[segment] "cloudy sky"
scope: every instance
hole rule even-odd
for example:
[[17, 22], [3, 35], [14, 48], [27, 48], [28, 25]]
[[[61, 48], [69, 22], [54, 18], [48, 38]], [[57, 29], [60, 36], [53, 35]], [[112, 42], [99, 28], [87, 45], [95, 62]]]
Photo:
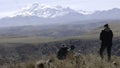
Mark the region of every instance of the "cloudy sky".
[[114, 8], [120, 8], [120, 0], [0, 0], [0, 16], [8, 15], [9, 14], [17, 10], [18, 10], [23, 7], [27, 5], [28, 4], [36, 3], [37, 2], [42, 4], [55, 5], [68, 6], [76, 10], [80, 10], [91, 11], [102, 10], [106, 10]]

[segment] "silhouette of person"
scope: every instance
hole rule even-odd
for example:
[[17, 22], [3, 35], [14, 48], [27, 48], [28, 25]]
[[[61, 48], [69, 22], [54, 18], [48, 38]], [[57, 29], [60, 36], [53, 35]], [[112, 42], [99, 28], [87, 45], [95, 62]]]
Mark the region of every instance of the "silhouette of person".
[[100, 55], [102, 59], [104, 58], [103, 53], [105, 49], [107, 49], [108, 61], [112, 60], [111, 59], [111, 51], [112, 43], [113, 33], [108, 24], [105, 24], [104, 26], [104, 30], [101, 31], [100, 36], [101, 44], [100, 51]]
[[68, 50], [69, 48], [64, 45], [62, 45], [62, 46], [59, 50], [57, 54], [57, 58], [60, 59], [65, 59], [68, 52]]

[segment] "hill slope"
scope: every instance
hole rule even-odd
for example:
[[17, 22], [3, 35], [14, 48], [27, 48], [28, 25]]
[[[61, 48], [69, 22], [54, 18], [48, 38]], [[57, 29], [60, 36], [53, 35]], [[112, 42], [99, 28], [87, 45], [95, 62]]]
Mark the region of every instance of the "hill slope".
[[[0, 44], [0, 64], [11, 63], [23, 62], [33, 59], [39, 59], [43, 57], [41, 56], [48, 56], [52, 54], [56, 54], [58, 50], [61, 46], [63, 44], [64, 44], [69, 47], [71, 45], [77, 46], [76, 47], [75, 51], [76, 51], [80, 50], [82, 54], [97, 54], [99, 50], [100, 46], [99, 35], [99, 33], [101, 29], [97, 28], [99, 29], [95, 29], [94, 31], [90, 31], [90, 33], [83, 36], [70, 37], [70, 38], [57, 39], [57, 40], [53, 38], [53, 39], [46, 38], [46, 40], [43, 38], [42, 40], [42, 37], [22, 37], [24, 38], [19, 37], [15, 38], [17, 37], [11, 37], [1, 38], [0, 41], [1, 41]], [[113, 41], [113, 49], [112, 53], [113, 55], [117, 55], [120, 56], [120, 49], [119, 51], [120, 46], [119, 27], [119, 23], [117, 24], [112, 24], [111, 27], [113, 30], [115, 34]], [[47, 42], [45, 41], [47, 40]]]
[[[90, 54], [91, 55], [86, 55], [78, 54], [76, 57], [73, 53], [72, 55], [70, 55], [66, 58], [68, 59], [62, 60], [58, 60], [55, 56], [51, 56], [51, 57], [45, 59], [45, 58], [41, 60], [37, 61], [39, 60], [35, 61], [36, 60], [31, 61], [24, 63], [26, 62], [13, 65], [11, 63], [9, 66], [9, 64], [5, 66], [0, 66], [0, 67], [4, 68], [8, 67], [6, 68], [119, 68], [120, 66], [120, 58], [116, 56], [112, 56], [112, 62], [107, 62], [105, 57], [104, 61], [103, 59], [102, 61], [99, 56]], [[43, 64], [43, 67], [40, 67], [40, 64]], [[47, 60], [51, 60], [50, 62]]]

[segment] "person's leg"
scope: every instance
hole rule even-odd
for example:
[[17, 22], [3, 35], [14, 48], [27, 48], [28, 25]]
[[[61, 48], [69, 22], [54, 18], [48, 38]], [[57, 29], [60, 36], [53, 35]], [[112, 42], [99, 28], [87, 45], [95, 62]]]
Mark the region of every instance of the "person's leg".
[[100, 56], [102, 60], [104, 58], [103, 53], [106, 47], [104, 46], [106, 45], [101, 45], [100, 52]]
[[108, 57], [108, 61], [112, 60], [111, 59], [111, 49], [112, 45], [109, 45], [107, 48]]

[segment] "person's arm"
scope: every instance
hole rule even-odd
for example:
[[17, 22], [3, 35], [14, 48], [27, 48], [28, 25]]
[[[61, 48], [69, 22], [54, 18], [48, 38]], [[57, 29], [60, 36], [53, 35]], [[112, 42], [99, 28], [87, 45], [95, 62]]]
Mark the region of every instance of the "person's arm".
[[112, 39], [113, 37], [113, 31], [112, 33]]
[[103, 29], [100, 34], [100, 40], [102, 40], [103, 34]]
[[111, 29], [111, 38], [113, 38], [113, 33]]

